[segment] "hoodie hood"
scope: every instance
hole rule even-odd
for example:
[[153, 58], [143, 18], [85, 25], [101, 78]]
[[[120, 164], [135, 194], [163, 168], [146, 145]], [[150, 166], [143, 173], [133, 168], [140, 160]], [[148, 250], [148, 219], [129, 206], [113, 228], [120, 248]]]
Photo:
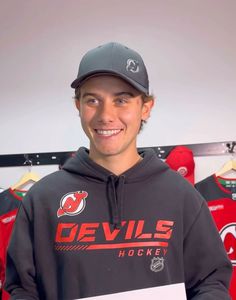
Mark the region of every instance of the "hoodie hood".
[[155, 174], [165, 172], [169, 167], [159, 159], [153, 149], [146, 149], [138, 152], [143, 159], [138, 163], [120, 175], [118, 176], [114, 174], [110, 171], [99, 165], [92, 160], [89, 156], [89, 151], [86, 147], [81, 147], [76, 153], [75, 155], [66, 161], [62, 168], [66, 171], [85, 177], [92, 181], [107, 182], [110, 175], [114, 175], [112, 176], [117, 177], [125, 176], [125, 182], [128, 183], [142, 181]]
[[106, 185], [106, 190], [109, 208], [111, 217], [110, 216], [110, 221], [114, 228], [120, 228], [122, 220], [123, 196], [124, 188], [125, 184], [137, 182], [142, 182], [146, 180], [155, 174], [160, 173], [160, 174], [164, 172], [168, 169], [167, 165], [157, 158], [155, 151], [152, 149], [145, 150], [138, 152], [143, 159], [138, 163], [120, 175], [118, 176], [94, 162], [89, 156], [89, 150], [83, 147], [76, 152], [75, 156], [69, 159], [64, 165], [62, 169], [68, 172], [76, 174], [80, 176], [84, 177], [92, 182], [104, 182]]

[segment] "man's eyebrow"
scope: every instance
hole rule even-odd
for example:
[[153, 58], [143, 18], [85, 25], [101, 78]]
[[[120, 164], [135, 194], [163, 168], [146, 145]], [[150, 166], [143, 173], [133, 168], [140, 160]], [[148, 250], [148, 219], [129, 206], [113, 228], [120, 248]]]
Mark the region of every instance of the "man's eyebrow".
[[91, 96], [95, 97], [99, 97], [99, 95], [95, 93], [86, 93], [82, 94], [82, 97]]
[[114, 96], [123, 96], [127, 95], [131, 97], [132, 97], [136, 96], [131, 92], [117, 92], [119, 93], [115, 93]]
[[[113, 96], [126, 96], [135, 97], [135, 95], [131, 92], [125, 92], [121, 91], [123, 92], [114, 93]], [[90, 92], [85, 92], [87, 93], [82, 94], [82, 97], [92, 96], [93, 97], [99, 97], [99, 94]]]

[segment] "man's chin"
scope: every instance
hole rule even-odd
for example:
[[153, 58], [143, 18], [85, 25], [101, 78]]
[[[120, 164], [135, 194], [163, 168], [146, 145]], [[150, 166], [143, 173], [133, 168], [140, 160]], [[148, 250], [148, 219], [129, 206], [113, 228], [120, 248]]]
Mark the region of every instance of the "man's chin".
[[97, 148], [93, 150], [90, 149], [90, 154], [91, 152], [92, 156], [94, 156], [102, 158], [113, 156], [119, 155], [122, 151], [117, 147], [113, 147], [115, 148], [109, 148], [105, 149], [103, 148], [101, 149]]

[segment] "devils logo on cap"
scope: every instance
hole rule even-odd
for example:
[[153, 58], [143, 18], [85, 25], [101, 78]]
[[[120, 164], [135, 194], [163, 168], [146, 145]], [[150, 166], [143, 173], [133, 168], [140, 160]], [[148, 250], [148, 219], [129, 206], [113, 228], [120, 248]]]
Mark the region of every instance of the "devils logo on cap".
[[139, 62], [136, 60], [132, 59], [128, 59], [127, 61], [127, 65], [126, 67], [127, 71], [132, 71], [130, 72], [135, 73], [139, 72]]

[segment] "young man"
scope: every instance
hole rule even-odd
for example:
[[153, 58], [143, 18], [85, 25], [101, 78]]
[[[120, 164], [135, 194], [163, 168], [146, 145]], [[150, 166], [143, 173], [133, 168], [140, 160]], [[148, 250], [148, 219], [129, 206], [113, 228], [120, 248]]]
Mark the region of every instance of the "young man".
[[8, 252], [7, 278], [5, 286], [13, 299], [68, 300], [185, 282], [187, 298], [197, 300], [229, 300], [228, 287], [231, 274], [231, 265], [205, 202], [193, 187], [159, 160], [152, 150], [138, 152], [136, 145], [137, 136], [142, 125], [149, 117], [154, 101], [149, 94], [147, 72], [142, 59], [138, 53], [118, 43], [109, 43], [89, 51], [82, 59], [77, 79], [72, 83], [76, 96], [76, 105], [79, 111], [83, 129], [90, 141], [90, 149], [80, 148], [75, 156], [65, 163], [63, 169], [44, 178], [33, 186], [24, 199], [18, 214]]

